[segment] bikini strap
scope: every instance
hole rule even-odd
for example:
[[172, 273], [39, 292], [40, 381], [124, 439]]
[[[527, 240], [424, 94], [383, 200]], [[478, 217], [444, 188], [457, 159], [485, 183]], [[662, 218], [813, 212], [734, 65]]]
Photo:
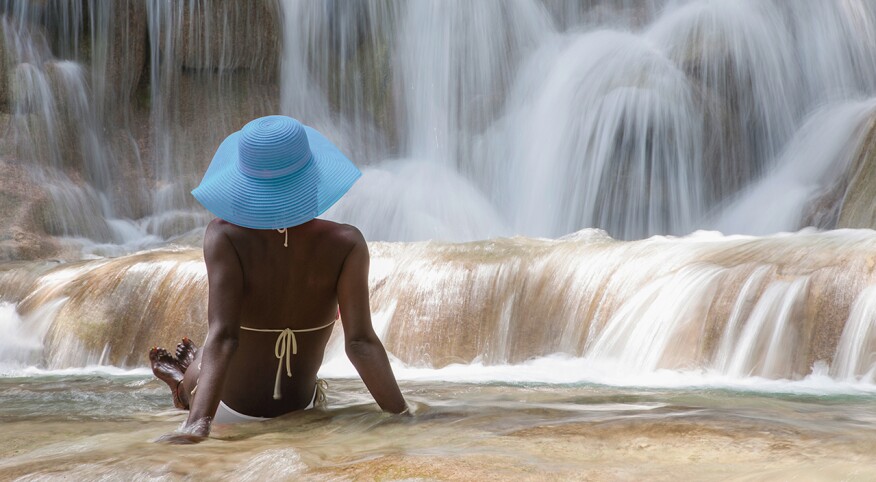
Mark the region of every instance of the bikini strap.
[[288, 328], [282, 329], [261, 329], [239, 326], [243, 330], [258, 332], [262, 332], [279, 333], [275, 346], [275, 357], [279, 360], [275, 381], [273, 397], [276, 401], [282, 398], [280, 389], [283, 366], [285, 362], [287, 376], [291, 378], [291, 356], [297, 353], [297, 340], [295, 334], [300, 333], [317, 331], [333, 325], [336, 320], [332, 320], [331, 322], [319, 327], [293, 330]]

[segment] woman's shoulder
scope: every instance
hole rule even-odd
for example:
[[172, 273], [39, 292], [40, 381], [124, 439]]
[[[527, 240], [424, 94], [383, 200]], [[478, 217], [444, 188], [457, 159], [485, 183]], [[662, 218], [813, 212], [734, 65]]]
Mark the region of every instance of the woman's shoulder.
[[332, 241], [339, 244], [346, 245], [351, 248], [356, 245], [365, 243], [365, 238], [359, 229], [353, 225], [333, 222], [333, 221], [318, 219], [320, 229], [321, 233]]
[[[304, 243], [315, 243], [325, 248], [329, 248], [333, 251], [339, 251], [348, 252], [358, 245], [367, 245], [364, 236], [356, 226], [320, 219], [313, 219], [312, 221], [290, 229], [290, 234], [294, 232], [294, 237]], [[235, 246], [247, 244], [246, 240], [253, 235], [253, 231], [260, 231], [241, 227], [216, 217], [207, 225], [204, 241], [204, 248], [208, 249], [210, 245], [221, 244], [229, 241]], [[290, 235], [290, 241], [294, 238]]]

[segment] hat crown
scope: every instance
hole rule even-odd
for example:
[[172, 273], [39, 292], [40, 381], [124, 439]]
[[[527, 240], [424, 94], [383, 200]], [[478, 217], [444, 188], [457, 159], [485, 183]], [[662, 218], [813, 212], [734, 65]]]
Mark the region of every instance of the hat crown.
[[300, 170], [312, 159], [312, 154], [304, 127], [301, 123], [290, 117], [277, 115], [259, 118], [247, 123], [242, 130], [238, 149], [239, 153], [238, 169], [244, 174], [251, 177], [265, 179], [284, 176]]

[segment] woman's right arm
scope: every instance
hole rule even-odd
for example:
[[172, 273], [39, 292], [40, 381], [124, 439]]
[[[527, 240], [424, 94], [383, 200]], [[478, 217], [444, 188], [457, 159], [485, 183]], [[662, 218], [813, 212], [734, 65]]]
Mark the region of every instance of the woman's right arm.
[[408, 408], [391, 369], [385, 349], [373, 329], [370, 313], [368, 274], [370, 259], [366, 242], [359, 231], [351, 227], [350, 232], [352, 247], [344, 262], [337, 286], [338, 300], [344, 332], [346, 353], [377, 403], [383, 410], [394, 413], [402, 413]]

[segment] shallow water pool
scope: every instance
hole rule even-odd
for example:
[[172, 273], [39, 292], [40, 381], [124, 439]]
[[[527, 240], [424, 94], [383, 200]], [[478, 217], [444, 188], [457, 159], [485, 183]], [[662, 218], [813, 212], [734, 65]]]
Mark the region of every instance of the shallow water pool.
[[702, 387], [666, 389], [604, 386], [591, 384], [473, 383], [430, 381], [401, 381], [402, 390], [416, 408], [416, 417], [404, 418], [380, 413], [360, 381], [353, 379], [329, 379], [328, 409], [297, 413], [268, 422], [215, 428], [212, 439], [196, 446], [165, 446], [151, 441], [178, 426], [186, 414], [172, 408], [167, 387], [143, 370], [124, 372], [41, 373], [0, 378], [0, 479], [41, 480], [71, 479], [134, 480], [592, 480], [642, 479], [655, 480], [776, 480], [873, 480], [876, 476], [876, 394], [782, 394]]

